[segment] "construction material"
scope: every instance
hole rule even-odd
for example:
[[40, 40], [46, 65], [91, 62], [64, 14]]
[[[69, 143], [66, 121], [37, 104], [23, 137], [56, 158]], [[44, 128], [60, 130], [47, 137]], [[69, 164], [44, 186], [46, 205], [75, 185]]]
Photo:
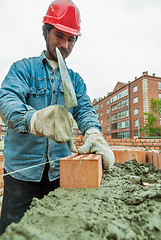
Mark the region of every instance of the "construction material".
[[128, 176], [141, 177], [142, 181], [154, 184], [161, 184], [161, 172], [151, 164], [148, 163], [144, 165], [133, 160], [122, 164], [116, 163], [112, 169], [104, 172], [100, 188], [76, 189], [65, 189], [59, 188], [51, 192], [42, 199], [33, 199], [30, 209], [25, 214], [19, 224], [11, 224], [6, 230], [5, 234], [0, 237], [0, 240], [15, 240], [19, 239], [28, 240], [65, 240], [69, 239], [76, 240], [110, 240], [114, 239], [119, 240], [161, 240], [161, 220], [160, 216], [161, 210], [161, 204], [160, 187], [156, 185], [145, 187], [132, 181]]
[[112, 151], [114, 152], [115, 158], [115, 162], [121, 163], [125, 163], [126, 161], [136, 159], [137, 162], [140, 163], [144, 163], [145, 165], [146, 161], [146, 150], [142, 148], [138, 148], [122, 146], [111, 146]]
[[101, 155], [92, 154], [88, 154], [82, 155], [74, 154], [70, 156], [60, 159], [60, 186], [63, 188], [92, 188], [99, 187], [101, 183], [102, 175], [102, 160]]

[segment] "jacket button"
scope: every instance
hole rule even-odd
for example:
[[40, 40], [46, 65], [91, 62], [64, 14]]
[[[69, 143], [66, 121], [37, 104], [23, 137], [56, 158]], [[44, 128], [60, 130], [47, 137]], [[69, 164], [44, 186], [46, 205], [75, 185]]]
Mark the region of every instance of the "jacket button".
[[49, 170], [50, 172], [54, 171], [55, 167], [54, 165], [50, 167]]

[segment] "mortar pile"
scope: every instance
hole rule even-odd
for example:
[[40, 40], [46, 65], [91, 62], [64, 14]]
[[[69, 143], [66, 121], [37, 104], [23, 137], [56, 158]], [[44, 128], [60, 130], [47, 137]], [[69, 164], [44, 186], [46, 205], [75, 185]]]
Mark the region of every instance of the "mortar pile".
[[[100, 188], [82, 189], [63, 189], [59, 188], [53, 192], [51, 192], [41, 200], [33, 199], [30, 210], [27, 211], [19, 224], [11, 224], [7, 229], [5, 234], [0, 237], [0, 239], [7, 240], [26, 240], [30, 239], [35, 240], [64, 240], [68, 239], [85, 240], [104, 240], [102, 239], [135, 240], [161, 240], [161, 171], [150, 164], [139, 164], [134, 160], [121, 164], [116, 163], [113, 169], [104, 172], [102, 184]], [[143, 186], [144, 182], [151, 183], [147, 187]]]

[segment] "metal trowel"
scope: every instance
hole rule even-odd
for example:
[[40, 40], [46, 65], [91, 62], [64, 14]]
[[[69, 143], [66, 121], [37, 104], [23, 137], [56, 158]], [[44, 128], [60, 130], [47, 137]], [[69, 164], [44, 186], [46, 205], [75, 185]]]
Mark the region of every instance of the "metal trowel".
[[[76, 94], [73, 87], [68, 71], [63, 58], [59, 49], [56, 46], [56, 52], [57, 56], [58, 64], [60, 71], [60, 73], [62, 81], [64, 93], [64, 104], [65, 108], [72, 108], [77, 106], [78, 105], [77, 100]], [[73, 152], [77, 152], [77, 149], [76, 149], [74, 144], [72, 140], [72, 138], [70, 138], [70, 139], [67, 143], [72, 153]]]
[[67, 69], [65, 63], [61, 54], [60, 50], [56, 47], [56, 51], [58, 63], [60, 71], [62, 81], [63, 85], [64, 93], [64, 102], [65, 108], [72, 108], [77, 106], [78, 105], [76, 96], [71, 80]]

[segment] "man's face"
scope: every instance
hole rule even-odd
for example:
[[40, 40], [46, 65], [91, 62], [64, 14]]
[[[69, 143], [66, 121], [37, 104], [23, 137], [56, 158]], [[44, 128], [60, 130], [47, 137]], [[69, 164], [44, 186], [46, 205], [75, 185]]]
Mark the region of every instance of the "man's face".
[[52, 60], [57, 61], [57, 57], [55, 48], [58, 47], [64, 59], [66, 59], [70, 54], [74, 46], [76, 40], [76, 36], [73, 35], [62, 31], [57, 29], [58, 28], [54, 28], [50, 30], [50, 32], [47, 31], [47, 50], [45, 54], [48, 59]]

